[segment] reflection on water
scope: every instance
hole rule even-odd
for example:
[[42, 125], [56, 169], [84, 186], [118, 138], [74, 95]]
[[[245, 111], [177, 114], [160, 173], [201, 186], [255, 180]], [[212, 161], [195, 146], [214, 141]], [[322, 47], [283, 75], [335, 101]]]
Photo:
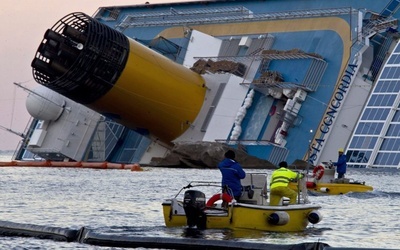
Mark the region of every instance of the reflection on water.
[[235, 240], [240, 239], [245, 240], [249, 242], [257, 242], [264, 241], [264, 239], [268, 239], [268, 242], [280, 242], [277, 244], [282, 244], [282, 240], [287, 240], [288, 238], [297, 239], [302, 237], [322, 235], [324, 231], [328, 231], [333, 229], [327, 228], [317, 228], [312, 226], [303, 232], [278, 233], [270, 232], [265, 232], [257, 230], [241, 229], [234, 230], [224, 229], [214, 229], [200, 230], [193, 228], [187, 228], [183, 229], [182, 237], [195, 238], [211, 239], [228, 240]]
[[[173, 197], [179, 190], [193, 180], [220, 181], [220, 174], [218, 170], [146, 168], [142, 173], [123, 170], [63, 169], [41, 168], [2, 167], [1, 172], [0, 192], [1, 206], [0, 219], [20, 223], [43, 225], [74, 229], [86, 227], [100, 234], [157, 237], [184, 238], [198, 238], [214, 240], [228, 240], [274, 244], [295, 244], [307, 242], [323, 242], [335, 247], [394, 248], [400, 244], [398, 233], [400, 227], [397, 219], [400, 196], [397, 183], [400, 176], [399, 170], [371, 170], [349, 169], [348, 175], [355, 179], [364, 181], [374, 187], [374, 191], [367, 193], [353, 193], [337, 196], [309, 196], [311, 202], [322, 206], [321, 212], [324, 217], [320, 223], [309, 227], [305, 232], [293, 233], [276, 233], [247, 230], [199, 230], [182, 228], [165, 228], [162, 213], [162, 199]], [[92, 247], [74, 243], [63, 243], [37, 239], [4, 237], [0, 242], [0, 248], [7, 249], [23, 246], [29, 246], [33, 248], [68, 249], [74, 248], [92, 249]], [[207, 197], [217, 191], [210, 190]], [[267, 175], [271, 170], [266, 170]]]

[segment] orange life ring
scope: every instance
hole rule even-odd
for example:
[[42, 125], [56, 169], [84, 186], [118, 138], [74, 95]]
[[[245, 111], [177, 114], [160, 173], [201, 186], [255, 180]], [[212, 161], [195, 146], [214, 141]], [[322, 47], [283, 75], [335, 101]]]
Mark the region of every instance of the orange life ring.
[[213, 204], [217, 201], [222, 199], [225, 202], [231, 202], [233, 199], [229, 194], [225, 193], [219, 193], [214, 195], [207, 201], [206, 206], [209, 207], [213, 206]]
[[316, 180], [320, 180], [324, 174], [324, 172], [325, 168], [321, 165], [318, 166], [313, 169], [313, 176]]

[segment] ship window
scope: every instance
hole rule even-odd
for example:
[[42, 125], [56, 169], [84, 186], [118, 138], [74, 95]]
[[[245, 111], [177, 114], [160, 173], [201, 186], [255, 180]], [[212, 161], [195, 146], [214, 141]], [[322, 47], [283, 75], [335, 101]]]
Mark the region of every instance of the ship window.
[[392, 55], [388, 61], [388, 64], [399, 64], [400, 62], [400, 55], [396, 54], [398, 55]]
[[390, 166], [396, 166], [399, 164], [400, 160], [400, 154], [398, 153], [383, 153], [381, 152], [377, 154], [377, 156], [374, 165]]
[[369, 137], [368, 143], [365, 148], [370, 149], [374, 149], [376, 143], [378, 138], [376, 137]]
[[389, 67], [385, 67], [382, 73], [381, 78], [382, 79], [395, 79], [400, 78], [400, 71], [399, 67], [393, 67], [387, 66]]
[[371, 153], [370, 151], [364, 151], [354, 150], [350, 150], [347, 152], [348, 158], [348, 162], [350, 163], [354, 162], [355, 163], [367, 163], [369, 160]]
[[394, 118], [393, 116], [392, 122], [400, 122], [400, 113], [398, 109], [395, 113]]
[[400, 124], [391, 124], [388, 129], [386, 136], [400, 136]]
[[362, 139], [365, 137], [355, 136], [354, 136], [351, 145], [350, 143], [350, 147], [355, 148], [359, 148], [359, 146], [362, 142]]
[[358, 136], [353, 136], [351, 142], [349, 146], [349, 148], [355, 148], [360, 137]]
[[373, 149], [376, 143], [377, 139], [377, 137], [374, 137], [354, 136], [350, 144], [349, 148], [353, 148], [368, 149]]
[[368, 103], [368, 106], [387, 106], [392, 107], [397, 95], [387, 95], [377, 94], [373, 94], [370, 99]]
[[395, 93], [397, 94], [400, 90], [400, 81], [394, 80], [388, 81], [390, 80], [380, 80], [382, 81], [378, 81], [376, 86], [374, 90], [375, 93]]
[[388, 76], [392, 79], [395, 79], [400, 78], [400, 68], [398, 67], [394, 67], [394, 71], [390, 73], [393, 73]]
[[391, 84], [388, 85], [388, 89], [387, 93], [388, 92], [398, 93], [400, 90], [400, 81], [396, 80], [397, 81], [392, 81]]
[[[349, 165], [354, 166], [361, 166], [365, 163], [360, 160], [364, 157], [362, 153], [371, 150], [369, 156], [365, 156], [374, 167], [398, 167], [400, 160], [400, 109], [400, 104], [396, 103], [396, 99], [400, 91], [400, 43], [397, 43], [395, 50], [390, 57], [387, 63], [381, 72], [380, 78], [377, 82], [370, 97], [369, 98], [349, 144], [347, 153], [353, 163]], [[372, 156], [372, 151], [380, 148], [372, 160], [368, 158]], [[394, 114], [392, 119], [387, 118]], [[384, 127], [385, 122], [387, 125]], [[382, 139], [380, 136], [384, 136]]]
[[386, 108], [385, 109], [371, 108], [366, 108], [362, 116], [361, 120], [381, 120], [385, 121], [389, 113], [390, 109]]
[[397, 151], [400, 147], [400, 139], [398, 138], [387, 138], [385, 139], [384, 139], [381, 146], [381, 150], [388, 151]]
[[383, 123], [371, 122], [360, 122], [356, 130], [355, 134], [364, 135], [379, 135], [383, 126]]
[[399, 53], [400, 51], [400, 46], [398, 43], [397, 46], [394, 51], [394, 53]]
[[382, 72], [381, 75], [380, 79], [381, 78], [382, 79], [386, 79], [389, 77], [387, 77], [391, 68], [392, 67], [385, 67]]
[[43, 127], [43, 125], [44, 121], [42, 120], [38, 120], [38, 121], [36, 125], [36, 129], [42, 129]]

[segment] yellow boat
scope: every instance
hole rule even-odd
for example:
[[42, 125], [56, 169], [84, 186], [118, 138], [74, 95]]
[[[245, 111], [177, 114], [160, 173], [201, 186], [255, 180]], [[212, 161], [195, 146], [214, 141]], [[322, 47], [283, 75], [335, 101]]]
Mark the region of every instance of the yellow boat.
[[[304, 231], [310, 223], [315, 224], [322, 220], [322, 216], [319, 211], [321, 207], [317, 205], [310, 204], [305, 197], [299, 197], [298, 204], [288, 205], [284, 199], [279, 206], [269, 206], [268, 202], [267, 179], [267, 174], [249, 173], [242, 182], [243, 190], [241, 198], [238, 201], [232, 200], [228, 194], [220, 192], [210, 197], [206, 203], [206, 196], [204, 192], [197, 189], [221, 189], [220, 183], [212, 182], [203, 182], [195, 181], [184, 187], [176, 194], [174, 198], [164, 200], [162, 204], [165, 223], [166, 227], [196, 227], [199, 229], [247, 229], [277, 232], [295, 232]], [[182, 197], [182, 190], [187, 189], [185, 192]]]
[[[323, 162], [314, 168], [312, 173], [306, 176], [306, 183], [307, 189], [310, 193], [318, 195], [339, 195], [348, 193], [353, 192], [367, 192], [373, 190], [373, 186], [366, 185], [364, 181], [359, 181], [348, 178], [343, 178], [339, 179], [335, 178], [335, 168], [331, 162]], [[295, 190], [298, 190], [297, 183], [290, 183], [290, 187]]]

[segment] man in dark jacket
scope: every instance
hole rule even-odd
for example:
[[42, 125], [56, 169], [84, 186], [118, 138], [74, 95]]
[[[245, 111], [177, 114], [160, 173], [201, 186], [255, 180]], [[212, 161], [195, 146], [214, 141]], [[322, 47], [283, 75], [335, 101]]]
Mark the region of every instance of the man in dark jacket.
[[336, 170], [336, 171], [338, 174], [338, 179], [344, 178], [344, 174], [346, 173], [347, 166], [347, 162], [346, 155], [343, 153], [345, 149], [341, 148], [338, 151], [338, 160], [337, 162], [333, 162], [333, 165], [337, 167]]
[[224, 154], [225, 158], [217, 165], [220, 170], [222, 175], [222, 188], [228, 187], [228, 194], [233, 195], [236, 201], [241, 197], [242, 191], [241, 179], [244, 179], [246, 175], [245, 171], [242, 168], [240, 164], [235, 161], [235, 151], [229, 150]]

